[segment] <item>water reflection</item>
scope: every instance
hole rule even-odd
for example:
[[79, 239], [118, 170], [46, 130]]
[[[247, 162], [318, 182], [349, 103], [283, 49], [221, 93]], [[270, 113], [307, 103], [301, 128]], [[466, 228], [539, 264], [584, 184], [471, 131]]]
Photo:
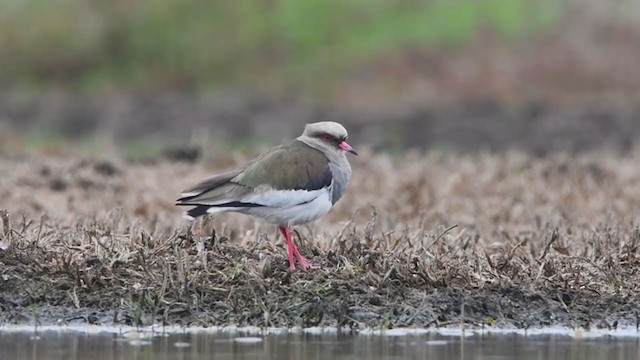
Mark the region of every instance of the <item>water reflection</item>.
[[640, 352], [640, 341], [636, 338], [617, 338], [575, 339], [570, 337], [554, 335], [542, 335], [525, 337], [520, 335], [476, 335], [464, 337], [457, 337], [432, 334], [400, 336], [358, 335], [335, 334], [331, 335], [292, 334], [258, 336], [246, 334], [219, 334], [203, 333], [162, 335], [150, 336], [133, 332], [121, 335], [111, 334], [88, 334], [52, 331], [39, 333], [37, 337], [30, 333], [0, 332], [0, 359], [223, 359], [322, 359], [326, 358], [345, 359], [367, 358], [374, 359], [396, 359], [407, 358], [430, 359], [587, 359], [637, 359]]

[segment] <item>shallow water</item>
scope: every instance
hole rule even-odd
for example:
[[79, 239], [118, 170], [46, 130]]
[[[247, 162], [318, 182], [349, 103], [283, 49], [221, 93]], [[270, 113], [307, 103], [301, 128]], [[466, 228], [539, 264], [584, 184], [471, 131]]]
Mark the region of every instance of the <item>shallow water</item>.
[[221, 359], [264, 359], [268, 358], [305, 359], [322, 359], [326, 358], [349, 359], [361, 358], [384, 359], [416, 358], [431, 359], [617, 359], [638, 359], [640, 352], [640, 339], [636, 337], [604, 337], [579, 339], [562, 335], [476, 334], [469, 336], [448, 336], [433, 333], [429, 334], [398, 336], [330, 334], [275, 334], [258, 336], [240, 333], [194, 333], [159, 335], [147, 335], [135, 331], [122, 334], [105, 333], [91, 334], [74, 332], [40, 331], [37, 336], [32, 332], [0, 332], [0, 359]]

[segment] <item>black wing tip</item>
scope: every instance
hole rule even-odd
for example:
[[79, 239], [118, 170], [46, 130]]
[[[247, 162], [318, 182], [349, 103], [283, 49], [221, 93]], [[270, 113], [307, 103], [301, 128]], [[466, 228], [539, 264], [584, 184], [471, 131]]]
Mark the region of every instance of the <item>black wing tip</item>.
[[187, 205], [189, 204], [184, 204], [185, 201], [189, 201], [200, 195], [192, 195], [190, 196], [183, 196], [177, 199], [176, 201], [176, 205]]
[[186, 212], [185, 214], [189, 217], [194, 219], [201, 216], [206, 214], [208, 209], [211, 208], [208, 206], [197, 206], [187, 211]]

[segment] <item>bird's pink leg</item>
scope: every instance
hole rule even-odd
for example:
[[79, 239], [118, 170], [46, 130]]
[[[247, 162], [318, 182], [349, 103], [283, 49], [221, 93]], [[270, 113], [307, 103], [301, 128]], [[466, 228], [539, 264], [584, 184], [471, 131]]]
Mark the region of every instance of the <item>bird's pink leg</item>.
[[293, 229], [289, 227], [280, 227], [279, 229], [285, 238], [288, 248], [289, 254], [288, 252], [290, 267], [289, 265], [290, 270], [295, 270], [294, 255], [297, 259], [302, 269], [307, 270], [311, 268], [312, 266], [299, 252], [292, 240], [292, 233]]
[[288, 249], [288, 257], [290, 266], [289, 267], [290, 270], [295, 270], [294, 249], [296, 249], [297, 250], [291, 239], [291, 228], [279, 227], [280, 230], [286, 241]]

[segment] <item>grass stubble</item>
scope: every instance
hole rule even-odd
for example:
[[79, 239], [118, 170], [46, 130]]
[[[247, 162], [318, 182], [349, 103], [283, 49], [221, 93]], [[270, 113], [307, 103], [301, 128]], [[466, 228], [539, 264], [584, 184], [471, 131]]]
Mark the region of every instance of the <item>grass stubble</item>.
[[181, 189], [204, 176], [245, 162], [244, 156], [208, 157], [195, 164], [161, 159], [149, 162], [132, 162], [113, 156], [93, 157], [6, 153], [0, 158], [0, 324], [62, 324], [73, 323], [147, 325], [154, 323], [203, 326], [221, 325], [290, 326], [341, 326], [349, 329], [453, 326], [526, 328], [551, 325], [606, 328], [638, 325], [640, 232], [637, 215], [640, 205], [640, 168], [636, 154], [624, 157], [601, 153], [573, 156], [558, 154], [539, 159], [520, 153], [458, 155], [433, 152], [425, 154], [409, 153], [396, 158], [368, 153], [354, 160], [354, 177], [350, 190], [326, 218], [296, 230], [302, 253], [320, 268], [309, 272], [287, 270], [286, 248], [275, 227], [239, 214], [223, 214], [188, 224], [172, 204]]

